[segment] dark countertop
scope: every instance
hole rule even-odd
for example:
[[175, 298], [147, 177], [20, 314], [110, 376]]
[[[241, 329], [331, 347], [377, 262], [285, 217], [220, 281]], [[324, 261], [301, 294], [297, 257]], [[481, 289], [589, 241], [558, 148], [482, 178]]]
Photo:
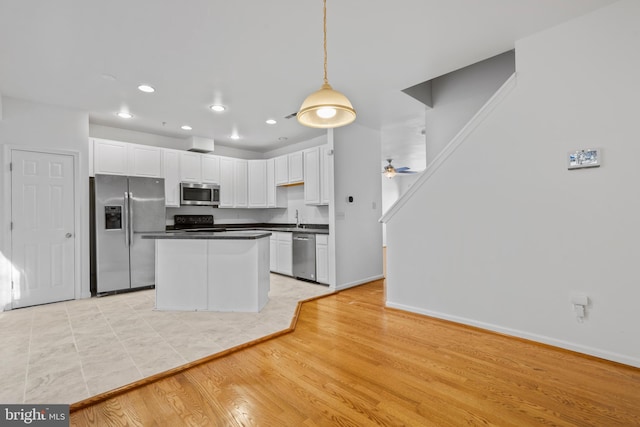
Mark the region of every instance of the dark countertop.
[[145, 233], [141, 235], [142, 239], [177, 239], [181, 240], [192, 239], [207, 239], [212, 240], [216, 239], [237, 240], [253, 240], [271, 236], [270, 232], [251, 230], [236, 230], [237, 231], [203, 232], [171, 232], [173, 231], [163, 232]]
[[[212, 227], [215, 229], [217, 228], [228, 231], [251, 230], [260, 230], [278, 232], [305, 232], [315, 234], [329, 234], [329, 226], [325, 224], [301, 224], [300, 228], [293, 224], [256, 223], [255, 223], [246, 223], [242, 224], [216, 224]], [[167, 231], [172, 231], [173, 227], [168, 225]]]

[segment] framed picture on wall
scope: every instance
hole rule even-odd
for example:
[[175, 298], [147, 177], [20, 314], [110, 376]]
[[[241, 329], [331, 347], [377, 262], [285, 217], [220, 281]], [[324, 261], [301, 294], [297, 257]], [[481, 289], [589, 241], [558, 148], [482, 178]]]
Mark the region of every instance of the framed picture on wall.
[[601, 163], [600, 149], [596, 148], [592, 149], [586, 149], [574, 151], [568, 153], [568, 169], [588, 168], [593, 167], [599, 167]]

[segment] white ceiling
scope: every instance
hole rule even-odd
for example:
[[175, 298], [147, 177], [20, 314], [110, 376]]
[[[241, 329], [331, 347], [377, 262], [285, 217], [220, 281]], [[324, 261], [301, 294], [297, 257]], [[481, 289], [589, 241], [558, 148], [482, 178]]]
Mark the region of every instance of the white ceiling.
[[[296, 111], [307, 94], [320, 88], [322, 81], [322, 0], [187, 0], [0, 0], [0, 94], [88, 111], [92, 123], [183, 138], [193, 135], [215, 139], [217, 144], [263, 152], [319, 135], [323, 131], [306, 128], [285, 116]], [[423, 112], [422, 106], [400, 90], [514, 48], [514, 41], [615, 1], [603, 0], [328, 0], [328, 78], [334, 88], [348, 95], [358, 113], [357, 123], [377, 129], [404, 123], [414, 124]], [[207, 108], [218, 101], [229, 108], [225, 113], [214, 113]], [[136, 89], [142, 82], [156, 87], [154, 94], [145, 94]], [[135, 117], [126, 121], [115, 116], [116, 111], [128, 109]], [[236, 142], [229, 138], [234, 130], [242, 137]], [[269, 117], [279, 121], [275, 126], [264, 124]], [[180, 130], [182, 124], [192, 125], [193, 131]], [[104, 79], [104, 75], [114, 76], [115, 80]]]

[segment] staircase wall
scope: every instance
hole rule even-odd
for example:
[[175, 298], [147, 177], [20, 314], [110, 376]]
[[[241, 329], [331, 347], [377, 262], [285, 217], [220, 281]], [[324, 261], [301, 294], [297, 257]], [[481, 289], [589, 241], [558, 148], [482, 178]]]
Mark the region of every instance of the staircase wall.
[[[640, 1], [625, 0], [517, 42], [516, 46], [516, 78], [452, 141], [425, 171], [421, 177], [382, 219], [387, 225], [387, 305], [513, 335], [640, 367], [640, 343], [637, 325], [640, 297], [640, 279], [636, 268], [640, 261], [640, 129], [638, 125], [640, 90], [640, 57], [637, 53], [640, 42]], [[567, 170], [567, 152], [592, 147], [602, 148], [602, 165], [598, 168]], [[583, 323], [577, 320], [570, 298], [578, 293], [590, 297]]]

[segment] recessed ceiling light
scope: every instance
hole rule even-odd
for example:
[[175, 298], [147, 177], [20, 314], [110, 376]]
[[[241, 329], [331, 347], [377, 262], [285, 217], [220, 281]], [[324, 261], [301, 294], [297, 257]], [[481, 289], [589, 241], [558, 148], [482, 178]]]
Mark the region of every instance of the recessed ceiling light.
[[266, 123], [270, 125], [276, 124], [277, 123], [276, 120], [272, 119], [268, 119], [267, 121], [266, 119]]
[[123, 111], [122, 112], [118, 112], [117, 114], [120, 118], [129, 119], [133, 117], [130, 113]]
[[187, 130], [192, 130], [192, 127], [188, 125], [184, 125], [180, 127], [182, 128], [180, 129]]
[[143, 92], [147, 93], [151, 93], [155, 92], [155, 89], [151, 86], [144, 84], [138, 86], [138, 89]]
[[233, 140], [239, 140], [240, 138], [240, 136], [236, 134], [233, 134], [229, 137]]
[[210, 109], [216, 112], [221, 112], [226, 110], [226, 107], [222, 106], [224, 105], [215, 104], [210, 106]]

